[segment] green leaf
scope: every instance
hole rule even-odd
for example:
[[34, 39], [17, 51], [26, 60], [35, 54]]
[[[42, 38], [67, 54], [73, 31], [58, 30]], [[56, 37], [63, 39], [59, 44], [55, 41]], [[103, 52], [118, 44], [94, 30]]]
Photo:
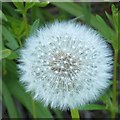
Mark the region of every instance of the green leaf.
[[120, 25], [118, 24], [119, 16], [120, 13], [118, 12], [118, 8], [114, 6], [116, 5], [112, 4], [112, 9], [111, 7], [112, 11], [112, 17], [114, 25], [113, 23], [115, 31], [115, 34], [113, 35], [114, 45], [113, 46], [115, 50], [116, 50], [120, 49], [120, 38], [118, 37], [120, 33], [120, 28], [119, 27]]
[[7, 18], [4, 13], [0, 10], [0, 17], [1, 21], [2, 19], [7, 22]]
[[19, 0], [12, 0], [13, 3], [16, 7], [17, 8], [20, 10], [24, 10], [24, 3], [23, 2], [19, 2]]
[[[6, 16], [8, 15], [13, 17], [14, 15], [14, 18], [20, 18], [19, 14], [16, 12], [15, 11], [15, 7], [13, 7], [12, 3], [8, 2], [3, 2], [2, 6], [2, 10], [3, 10]], [[9, 22], [9, 19], [8, 20]]]
[[6, 58], [7, 57], [11, 54], [11, 50], [10, 49], [7, 49], [0, 51], [0, 59]]
[[113, 23], [114, 25], [114, 23], [111, 15], [109, 15], [105, 10], [105, 13], [112, 26], [114, 27]]
[[11, 29], [14, 33], [16, 36], [24, 35], [23, 34], [25, 26], [23, 21], [19, 22], [11, 21], [11, 25], [12, 29]]
[[83, 110], [105, 110], [106, 108], [106, 106], [95, 104], [89, 104], [87, 105], [81, 106], [78, 108], [76, 109]]
[[2, 33], [4, 37], [7, 41], [6, 45], [13, 50], [17, 49], [19, 46], [17, 42], [13, 36], [5, 26], [2, 26]]
[[22, 19], [17, 19], [13, 17], [9, 16], [7, 16], [7, 18], [9, 21], [7, 22], [9, 22], [11, 26], [11, 31], [16, 35], [14, 36], [18, 36], [23, 35], [21, 36], [25, 35], [23, 33], [25, 28], [24, 21], [23, 23]]
[[45, 1], [47, 2], [38, 2], [34, 5], [41, 7], [46, 7], [49, 3], [49, 1]]
[[100, 97], [99, 99], [101, 102], [102, 100], [105, 105], [106, 105], [106, 109], [110, 109], [108, 110], [112, 109], [112, 100], [111, 102], [112, 95], [112, 91], [109, 89], [108, 89], [105, 94]]
[[52, 116], [48, 108], [44, 107], [44, 105], [42, 103], [34, 101], [34, 108], [33, 105], [33, 99], [29, 93], [26, 93], [23, 87], [19, 81], [18, 82], [18, 77], [16, 71], [17, 71], [15, 63], [12, 61], [7, 61], [7, 72], [10, 73], [6, 75], [4, 79], [5, 79], [6, 84], [8, 87], [10, 92], [14, 97], [18, 99], [19, 102], [23, 104], [30, 113], [34, 116], [35, 113], [37, 119], [38, 118], [52, 118]]
[[84, 16], [85, 20], [89, 25], [90, 21], [91, 13], [90, 7], [90, 3], [85, 3], [87, 4], [82, 3], [82, 7], [81, 5]]
[[19, 58], [19, 54], [17, 52], [13, 51], [12, 52], [7, 58], [7, 59], [11, 60]]
[[26, 2], [25, 5], [25, 9], [27, 10], [33, 7], [36, 3], [34, 2]]
[[30, 34], [30, 35], [34, 34], [34, 33], [37, 29], [39, 26], [39, 19], [35, 20], [35, 21], [31, 27]]
[[20, 24], [22, 20], [22, 19], [15, 18], [11, 16], [7, 15], [6, 16], [7, 18], [9, 23], [12, 23], [13, 21], [18, 24]]
[[10, 93], [9, 90], [4, 82], [5, 81], [2, 81], [3, 95], [4, 101], [7, 108], [8, 112], [10, 118], [19, 118], [16, 107], [14, 103]]
[[64, 3], [60, 2], [62, 3], [52, 2], [52, 4], [68, 12], [69, 13], [78, 17], [80, 17], [80, 19], [85, 20], [84, 18], [84, 14], [82, 12], [82, 7], [79, 6], [79, 5], [72, 3], [71, 3], [67, 2], [69, 3], [65, 2]]
[[[44, 24], [46, 20], [45, 19], [46, 17], [50, 19], [52, 18], [48, 16], [50, 15], [48, 14], [51, 14], [46, 11], [42, 9], [44, 8], [34, 7], [33, 6], [31, 13], [32, 11], [31, 16], [32, 25], [33, 23], [36, 19], [36, 18], [40, 20], [39, 22], [41, 22], [38, 24], [43, 25]], [[53, 16], [52, 15], [52, 17], [53, 17]]]
[[117, 9], [113, 3], [112, 5], [112, 12], [114, 24], [115, 26], [116, 31], [118, 27], [118, 7]]
[[[98, 15], [96, 15], [96, 17], [99, 23], [99, 30], [102, 34], [103, 36], [107, 36], [108, 39], [106, 40], [111, 43], [114, 42], [112, 40], [113, 32], [110, 28], [105, 22], [102, 18], [103, 17], [101, 17]], [[111, 35], [111, 33], [112, 33], [112, 34]]]

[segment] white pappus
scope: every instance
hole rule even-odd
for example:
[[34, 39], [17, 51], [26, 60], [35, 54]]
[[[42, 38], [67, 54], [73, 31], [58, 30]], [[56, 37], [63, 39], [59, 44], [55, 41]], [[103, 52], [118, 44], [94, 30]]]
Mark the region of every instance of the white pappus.
[[76, 108], [77, 107], [88, 103], [93, 101], [97, 99], [109, 85], [109, 81], [112, 76], [112, 52], [105, 40], [94, 30], [86, 25], [82, 25], [78, 23], [62, 21], [63, 22], [55, 22], [37, 30], [35, 34], [31, 36], [26, 40], [25, 47], [20, 50], [21, 55], [20, 59], [20, 63], [18, 66], [21, 72], [20, 76], [20, 80], [25, 86], [26, 90], [32, 92], [36, 100], [41, 101], [46, 105], [50, 105], [53, 108], [58, 108], [63, 110]]

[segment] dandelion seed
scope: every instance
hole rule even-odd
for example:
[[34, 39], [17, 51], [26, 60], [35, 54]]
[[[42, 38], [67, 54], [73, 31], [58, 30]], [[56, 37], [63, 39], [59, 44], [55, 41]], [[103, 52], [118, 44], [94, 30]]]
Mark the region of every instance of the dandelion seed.
[[55, 58], [53, 58], [53, 61], [55, 61]]
[[21, 59], [20, 57], [21, 64], [18, 65], [23, 74], [21, 74], [20, 81], [23, 83], [25, 83], [27, 91], [34, 93], [34, 98], [39, 101], [45, 102], [45, 105], [51, 105], [52, 108], [59, 108], [64, 110], [67, 109], [72, 109], [81, 105], [83, 105], [93, 101], [98, 98], [109, 85], [109, 80], [112, 76], [112, 53], [110, 49], [104, 39], [95, 31], [91, 28], [87, 27], [87, 26], [71, 22], [55, 22], [53, 24], [40, 29], [36, 34], [28, 38], [25, 45], [26, 47], [21, 50]]

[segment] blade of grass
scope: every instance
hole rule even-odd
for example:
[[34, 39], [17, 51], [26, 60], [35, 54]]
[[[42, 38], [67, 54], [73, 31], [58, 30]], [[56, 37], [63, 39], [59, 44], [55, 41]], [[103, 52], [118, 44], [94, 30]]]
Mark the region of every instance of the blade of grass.
[[[106, 106], [95, 104], [87, 104], [89, 105], [80, 106], [80, 110], [105, 110], [106, 108]], [[79, 109], [78, 107], [77, 109]]]
[[19, 118], [19, 117], [16, 106], [15, 105], [13, 101], [10, 93], [5, 83], [3, 82], [5, 81], [2, 81], [3, 95], [4, 101], [7, 108], [8, 112], [10, 118]]
[[8, 21], [7, 18], [4, 13], [0, 10], [0, 20], [3, 20], [7, 22]]
[[110, 16], [105, 10], [105, 13], [107, 17], [110, 22], [110, 23], [112, 26], [113, 27], [114, 27], [113, 23], [114, 24], [111, 14]]
[[112, 41], [111, 41], [113, 34], [110, 34], [113, 32], [111, 32], [109, 27], [108, 26], [102, 18], [103, 17], [101, 17], [98, 15], [96, 15], [96, 19], [98, 20], [99, 24], [99, 30], [102, 35], [107, 37], [109, 42], [114, 42]]
[[91, 17], [90, 19], [91, 16], [91, 12], [90, 3], [85, 3], [87, 4], [81, 3], [82, 10], [84, 15], [85, 20], [89, 25], [90, 22]]

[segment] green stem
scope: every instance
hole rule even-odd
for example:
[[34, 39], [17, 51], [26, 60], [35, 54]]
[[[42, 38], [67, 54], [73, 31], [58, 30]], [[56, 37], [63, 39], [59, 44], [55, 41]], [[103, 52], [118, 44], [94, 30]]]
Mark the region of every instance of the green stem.
[[79, 120], [80, 120], [80, 118], [79, 111], [76, 109], [71, 109], [71, 114], [72, 120], [76, 120], [74, 119]]
[[20, 47], [22, 47], [22, 43], [20, 38], [19, 37], [17, 38], [19, 43]]
[[118, 54], [118, 50], [115, 50], [114, 57], [114, 70], [113, 83], [113, 90], [112, 103], [113, 104], [112, 107], [112, 118], [115, 118], [116, 117], [117, 105], [117, 68]]
[[25, 35], [28, 36], [29, 32], [29, 28], [28, 24], [27, 17], [26, 15], [27, 11], [24, 11], [23, 14], [23, 18], [25, 25]]
[[32, 106], [33, 114], [33, 118], [36, 118], [35, 106], [35, 102], [36, 101], [32, 100]]

